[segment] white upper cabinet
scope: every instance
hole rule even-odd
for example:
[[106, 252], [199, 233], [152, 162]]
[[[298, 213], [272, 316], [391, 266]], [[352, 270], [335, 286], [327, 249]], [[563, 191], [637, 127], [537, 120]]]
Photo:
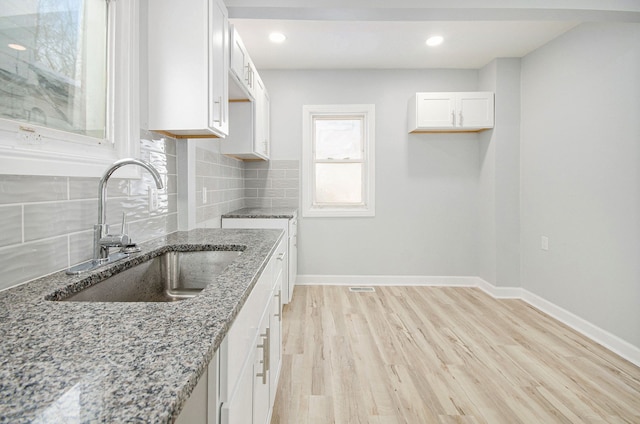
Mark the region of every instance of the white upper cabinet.
[[270, 107], [268, 94], [264, 85], [264, 84], [256, 73], [255, 86], [256, 105], [255, 112], [255, 130], [254, 149], [259, 155], [267, 159], [269, 158], [270, 141], [269, 138], [269, 113]]
[[230, 100], [236, 100], [255, 99], [255, 85], [256, 69], [236, 29], [232, 26], [230, 32], [231, 43], [230, 54], [230, 75], [232, 79], [232, 83], [230, 87]]
[[178, 138], [225, 137], [229, 129], [228, 97], [229, 35], [227, 10], [222, 0], [154, 0], [149, 2], [148, 24], [149, 94], [149, 129], [165, 133]]
[[229, 72], [230, 79], [229, 90], [230, 103], [229, 107], [230, 121], [229, 135], [221, 144], [221, 153], [243, 160], [268, 160], [270, 151], [270, 106], [268, 92], [244, 46], [240, 37], [236, 30], [232, 28], [231, 33], [232, 44], [230, 61], [231, 65]]
[[494, 93], [490, 92], [432, 92], [430, 93], [417, 93], [409, 100], [408, 109], [408, 129], [409, 133], [432, 132], [456, 132], [479, 131], [494, 127]]

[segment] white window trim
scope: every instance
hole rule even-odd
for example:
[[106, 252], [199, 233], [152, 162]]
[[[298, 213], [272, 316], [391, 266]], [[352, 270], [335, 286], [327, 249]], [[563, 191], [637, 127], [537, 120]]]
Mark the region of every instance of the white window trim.
[[[139, 2], [135, 0], [104, 0], [110, 3], [108, 11], [109, 59], [107, 98], [107, 136], [103, 143], [87, 143], [85, 137], [62, 131], [0, 118], [0, 174], [21, 175], [39, 175], [89, 177], [100, 177], [111, 163], [125, 157], [139, 157], [140, 145], [139, 53]], [[119, 176], [132, 178], [141, 175], [137, 167], [128, 167], [119, 172]], [[25, 143], [25, 134], [33, 140]]]
[[[303, 131], [302, 168], [303, 172], [302, 179], [302, 217], [375, 217], [375, 104], [361, 104], [359, 105], [303, 105]], [[335, 116], [363, 116], [365, 120], [364, 128], [365, 132], [364, 137], [365, 150], [364, 155], [366, 166], [364, 177], [364, 205], [360, 206], [352, 205], [340, 207], [313, 206], [313, 118], [318, 115]]]

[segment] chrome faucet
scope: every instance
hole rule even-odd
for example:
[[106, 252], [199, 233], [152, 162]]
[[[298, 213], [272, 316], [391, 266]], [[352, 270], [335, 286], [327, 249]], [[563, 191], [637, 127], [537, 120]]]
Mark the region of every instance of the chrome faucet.
[[107, 182], [113, 173], [122, 166], [129, 165], [137, 165], [145, 169], [151, 174], [154, 179], [158, 189], [163, 189], [163, 184], [161, 178], [157, 170], [150, 164], [141, 160], [131, 158], [128, 158], [117, 161], [107, 169], [99, 182], [98, 191], [98, 223], [94, 227], [94, 260], [102, 263], [107, 261], [110, 247], [120, 247], [128, 243], [128, 237], [124, 232], [124, 219], [121, 234], [113, 235], [109, 235], [109, 227], [106, 223]]
[[125, 220], [123, 215], [122, 229], [120, 234], [110, 234], [108, 224], [106, 224], [106, 215], [107, 183], [112, 174], [121, 167], [127, 165], [137, 165], [147, 170], [152, 176], [158, 189], [162, 189], [164, 187], [159, 173], [152, 165], [142, 160], [131, 158], [127, 158], [116, 161], [109, 167], [99, 181], [98, 190], [98, 223], [94, 226], [93, 259], [89, 261], [75, 266], [67, 270], [67, 274], [78, 274], [87, 271], [93, 270], [103, 264], [121, 259], [128, 256], [126, 253], [118, 253], [110, 255], [108, 250], [112, 247], [125, 247], [129, 242], [129, 237], [125, 233]]

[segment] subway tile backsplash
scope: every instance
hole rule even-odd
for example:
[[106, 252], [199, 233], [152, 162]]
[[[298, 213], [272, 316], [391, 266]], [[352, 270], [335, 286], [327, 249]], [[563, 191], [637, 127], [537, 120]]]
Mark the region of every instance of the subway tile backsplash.
[[[0, 290], [43, 275], [63, 269], [91, 258], [93, 238], [92, 227], [97, 221], [98, 178], [53, 177], [0, 175], [0, 267], [3, 271], [0, 277]], [[158, 210], [149, 212], [148, 187], [155, 187], [152, 177], [144, 171], [140, 180], [133, 180], [113, 178], [109, 180], [107, 188], [107, 222], [119, 229], [123, 213], [127, 216], [128, 232], [134, 242], [142, 242], [177, 230], [177, 199], [176, 140], [142, 130], [140, 158], [150, 162], [161, 174], [166, 187], [158, 192]]]
[[[3, 271], [0, 277], [0, 290], [91, 259], [93, 247], [93, 226], [97, 221], [98, 178], [55, 177], [0, 175], [0, 267]], [[196, 148], [196, 224], [200, 226], [211, 225], [223, 214], [245, 207], [298, 207], [300, 177], [299, 160], [273, 160], [269, 162], [244, 162], [222, 155], [216, 147]], [[178, 227], [177, 194], [178, 183], [176, 149], [176, 140], [142, 130], [140, 158], [150, 162], [161, 174], [165, 187], [158, 192], [158, 209], [149, 211], [149, 187], [155, 187], [152, 177], [143, 171], [140, 179], [111, 178], [107, 187], [107, 222], [119, 230], [123, 212], [127, 219], [127, 232], [134, 242], [142, 242], [176, 231]], [[206, 189], [207, 202], [202, 201]]]
[[[216, 222], [222, 214], [244, 207], [244, 173], [245, 163], [239, 160], [222, 155], [219, 151], [219, 145], [215, 145], [212, 150], [196, 147], [196, 222], [198, 226], [203, 226], [210, 222]], [[206, 204], [204, 200], [203, 191], [206, 191]]]
[[67, 200], [67, 196], [68, 178], [62, 177], [19, 176], [3, 175], [0, 178], [0, 204], [12, 204], [34, 202], [40, 202], [60, 200]]
[[10, 245], [17, 244], [22, 242], [22, 205], [10, 205], [8, 206], [0, 206], [0, 247]]
[[68, 236], [61, 236], [32, 242], [16, 244], [9, 247], [0, 249], [0, 265], [2, 268], [2, 275], [0, 278], [0, 289], [12, 286], [17, 284], [67, 267], [68, 261]]
[[298, 160], [272, 160], [268, 162], [247, 162], [245, 165], [244, 177], [245, 185], [244, 196], [245, 194], [245, 206], [250, 207], [298, 207], [299, 203], [299, 196], [300, 174], [299, 168], [300, 164]]

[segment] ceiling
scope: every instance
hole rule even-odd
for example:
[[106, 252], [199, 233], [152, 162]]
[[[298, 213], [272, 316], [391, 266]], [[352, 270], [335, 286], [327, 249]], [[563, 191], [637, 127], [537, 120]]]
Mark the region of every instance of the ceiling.
[[[613, 21], [640, 22], [640, 0], [510, 0], [506, 8], [503, 0], [272, 0], [266, 5], [264, 0], [225, 0], [229, 10], [230, 22], [236, 26], [251, 57], [258, 69], [354, 69], [481, 68], [496, 57], [522, 57], [582, 22], [589, 21]], [[427, 47], [425, 41], [430, 35], [443, 35], [444, 43], [437, 47]], [[283, 32], [287, 38], [282, 44], [271, 43], [267, 36], [274, 31]]]
[[[257, 69], [297, 69], [392, 68], [396, 69], [441, 68], [481, 68], [496, 57], [521, 57], [575, 26], [576, 22], [502, 22], [488, 21], [438, 22], [320, 21], [232, 19]], [[429, 48], [424, 42], [428, 37], [436, 34], [444, 36], [443, 45]], [[278, 44], [271, 43], [267, 37], [275, 30], [288, 36], [284, 43]]]

